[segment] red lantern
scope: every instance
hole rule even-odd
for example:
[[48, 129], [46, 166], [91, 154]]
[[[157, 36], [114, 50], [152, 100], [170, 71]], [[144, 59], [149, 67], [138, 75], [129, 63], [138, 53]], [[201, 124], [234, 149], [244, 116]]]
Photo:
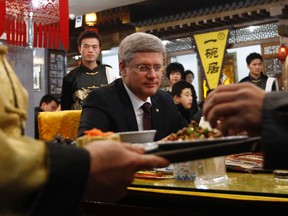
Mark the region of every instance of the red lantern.
[[288, 55], [288, 50], [286, 46], [285, 45], [281, 45], [278, 50], [278, 59], [282, 61], [280, 62], [284, 63], [285, 60], [287, 55]]

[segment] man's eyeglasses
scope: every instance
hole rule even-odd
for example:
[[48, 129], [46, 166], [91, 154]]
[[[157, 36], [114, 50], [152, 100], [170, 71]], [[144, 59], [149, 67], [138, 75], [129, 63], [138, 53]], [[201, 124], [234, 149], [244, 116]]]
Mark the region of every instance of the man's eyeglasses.
[[151, 71], [153, 69], [156, 73], [161, 72], [163, 72], [165, 70], [165, 66], [161, 65], [155, 65], [151, 66], [147, 65], [138, 65], [130, 63], [131, 66], [133, 66], [138, 69], [139, 72], [142, 72], [147, 73]]

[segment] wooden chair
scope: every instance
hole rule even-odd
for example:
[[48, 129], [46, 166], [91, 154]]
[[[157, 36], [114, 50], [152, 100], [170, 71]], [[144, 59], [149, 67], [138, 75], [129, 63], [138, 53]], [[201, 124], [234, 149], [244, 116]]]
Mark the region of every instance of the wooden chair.
[[46, 112], [39, 112], [38, 117], [38, 119], [39, 139], [46, 141], [50, 141], [54, 139], [58, 134], [63, 138], [69, 138], [75, 140], [77, 137], [79, 122], [80, 120], [81, 110], [64, 110], [66, 111]]

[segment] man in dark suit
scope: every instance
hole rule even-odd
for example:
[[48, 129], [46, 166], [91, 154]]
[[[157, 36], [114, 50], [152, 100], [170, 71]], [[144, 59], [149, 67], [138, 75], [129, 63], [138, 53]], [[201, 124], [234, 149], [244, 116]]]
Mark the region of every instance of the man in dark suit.
[[127, 131], [143, 130], [143, 122], [142, 118], [144, 113], [140, 108], [147, 101], [150, 105], [152, 128], [157, 130], [154, 140], [159, 140], [180, 129], [187, 126], [188, 122], [184, 119], [178, 111], [170, 95], [165, 91], [159, 89], [164, 70], [164, 60], [166, 56], [165, 47], [159, 38], [153, 35], [144, 33], [135, 33], [126, 37], [120, 44], [118, 54], [121, 79], [116, 80], [108, 86], [103, 87], [96, 89], [89, 94], [83, 105], [79, 128], [79, 136], [83, 135], [85, 130], [96, 128], [106, 131], [120, 132]]

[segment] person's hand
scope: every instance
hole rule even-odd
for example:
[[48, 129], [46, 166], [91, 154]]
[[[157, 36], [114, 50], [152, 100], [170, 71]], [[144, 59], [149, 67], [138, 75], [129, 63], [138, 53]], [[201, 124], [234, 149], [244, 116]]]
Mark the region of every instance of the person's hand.
[[206, 100], [203, 108], [203, 112], [205, 120], [209, 121], [212, 127], [216, 127], [221, 130], [224, 134], [228, 135], [229, 131], [238, 132], [242, 132], [246, 131], [249, 136], [254, 136], [259, 135], [261, 128], [261, 124], [262, 120], [261, 118], [265, 91], [255, 85], [251, 83], [245, 83], [223, 85], [218, 87], [210, 93]]
[[61, 105], [60, 103], [55, 111], [61, 111]]
[[87, 184], [84, 199], [113, 202], [118, 200], [126, 194], [126, 187], [133, 181], [134, 173], [142, 169], [151, 169], [157, 167], [165, 167], [169, 165], [169, 161], [163, 158], [153, 155], [143, 154], [146, 150], [142, 147], [136, 146], [126, 143], [122, 143], [110, 140], [108, 141], [97, 141], [84, 147], [90, 154], [91, 159], [90, 170], [90, 175]]

